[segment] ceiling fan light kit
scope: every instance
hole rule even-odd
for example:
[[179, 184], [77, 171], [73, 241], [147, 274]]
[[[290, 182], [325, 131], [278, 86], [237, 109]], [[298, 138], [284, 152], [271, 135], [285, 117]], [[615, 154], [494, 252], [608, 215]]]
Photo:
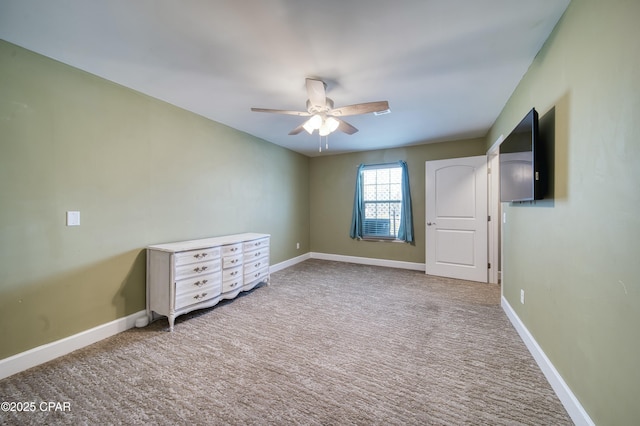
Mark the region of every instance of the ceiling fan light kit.
[[320, 135], [323, 136], [323, 132], [325, 133], [324, 135], [331, 133], [337, 129], [339, 125], [339, 121], [336, 118], [329, 116], [324, 121], [319, 130]]
[[310, 134], [312, 134], [314, 130], [319, 129], [323, 123], [323, 119], [320, 115], [316, 114], [317, 115], [314, 115], [308, 120], [303, 124], [304, 129]]
[[337, 119], [331, 116], [326, 116], [326, 114], [315, 114], [308, 120], [303, 124], [303, 128], [311, 135], [314, 130], [318, 130], [320, 136], [326, 136], [331, 133], [335, 131], [338, 127], [340, 123]]
[[299, 126], [291, 131], [288, 135], [296, 135], [304, 130], [311, 135], [317, 129], [320, 136], [327, 136], [334, 131], [339, 130], [349, 135], [356, 133], [358, 129], [338, 117], [371, 113], [378, 115], [385, 114], [390, 112], [389, 106], [387, 101], [381, 101], [356, 104], [342, 107], [334, 109], [334, 101], [326, 96], [326, 85], [322, 80], [306, 78], [306, 86], [308, 97], [306, 104], [307, 108], [307, 112], [285, 110], [258, 108], [250, 108], [255, 112], [262, 112], [311, 117]]

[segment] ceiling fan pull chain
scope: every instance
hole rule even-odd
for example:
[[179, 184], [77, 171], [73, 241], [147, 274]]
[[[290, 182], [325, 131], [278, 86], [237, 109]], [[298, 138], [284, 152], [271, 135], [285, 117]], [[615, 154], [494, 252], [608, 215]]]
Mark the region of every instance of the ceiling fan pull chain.
[[322, 145], [321, 140], [322, 138], [319, 134], [319, 151], [321, 154], [322, 150]]
[[328, 149], [328, 134], [325, 138], [325, 143], [326, 143], [325, 147], [327, 151]]

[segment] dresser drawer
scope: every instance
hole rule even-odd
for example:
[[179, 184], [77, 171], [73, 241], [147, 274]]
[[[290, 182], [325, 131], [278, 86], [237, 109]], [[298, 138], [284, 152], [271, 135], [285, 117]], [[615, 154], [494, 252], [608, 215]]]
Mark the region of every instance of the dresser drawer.
[[225, 281], [223, 281], [222, 286], [222, 294], [227, 293], [240, 288], [243, 286], [243, 280], [241, 274], [234, 279], [232, 279]]
[[178, 280], [189, 277], [194, 276], [200, 276], [216, 272], [221, 269], [221, 259], [218, 258], [212, 261], [202, 262], [179, 266], [175, 268], [175, 279]]
[[223, 257], [222, 262], [222, 268], [225, 269], [233, 268], [239, 266], [243, 264], [243, 258], [242, 254], [238, 254], [236, 255]]
[[244, 273], [245, 275], [264, 268], [264, 267], [269, 265], [269, 261], [268, 256], [264, 255], [266, 256], [260, 257], [262, 258], [247, 260], [244, 264]]
[[268, 259], [269, 255], [269, 248], [267, 247], [263, 247], [255, 250], [244, 254], [244, 262], [246, 263], [250, 263], [258, 259], [260, 259], [264, 258]]
[[239, 266], [234, 268], [228, 269], [224, 269], [222, 273], [222, 281], [224, 282], [234, 280], [240, 278], [241, 280], [243, 272], [242, 266]]
[[242, 253], [242, 243], [236, 243], [238, 244], [234, 244], [226, 245], [222, 246], [222, 256], [224, 257], [228, 257], [240, 254]]
[[186, 293], [176, 296], [175, 303], [175, 310], [180, 309], [190, 305], [203, 302], [214, 298], [220, 295], [219, 287], [216, 289], [201, 289]]
[[200, 276], [192, 277], [176, 281], [176, 297], [179, 297], [184, 294], [201, 291], [207, 291], [212, 290], [213, 292], [217, 288], [219, 293], [221, 282], [221, 271], [213, 274], [208, 274]]
[[269, 238], [264, 238], [260, 239], [246, 242], [243, 245], [243, 251], [246, 252], [258, 249], [266, 249], [268, 252], [269, 242]]
[[205, 261], [213, 259], [219, 258], [221, 252], [220, 247], [213, 247], [211, 248], [203, 249], [177, 253], [175, 255], [175, 265], [178, 266]]
[[246, 286], [255, 282], [266, 281], [269, 275], [269, 268], [270, 267], [266, 266], [261, 269], [259, 269], [249, 272], [244, 273], [244, 285]]

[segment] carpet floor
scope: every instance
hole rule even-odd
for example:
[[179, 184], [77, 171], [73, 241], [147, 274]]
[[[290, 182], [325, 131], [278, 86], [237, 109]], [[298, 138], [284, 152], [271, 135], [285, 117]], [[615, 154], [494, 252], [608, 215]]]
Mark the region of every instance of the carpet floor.
[[[0, 424], [82, 424], [345, 425], [559, 425], [573, 424], [500, 306], [500, 286], [428, 276], [416, 271], [316, 260], [309, 260], [271, 275], [271, 282], [217, 306], [179, 317], [171, 334], [165, 318], [140, 329], [132, 329], [52, 361], [0, 381], [2, 401], [37, 402], [36, 412], [0, 412]], [[48, 410], [40, 410], [41, 402], [68, 403]]]

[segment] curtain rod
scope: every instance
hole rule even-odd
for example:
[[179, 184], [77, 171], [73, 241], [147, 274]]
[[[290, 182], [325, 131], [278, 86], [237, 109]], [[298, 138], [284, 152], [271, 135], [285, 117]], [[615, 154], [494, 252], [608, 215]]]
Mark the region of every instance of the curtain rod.
[[400, 164], [404, 161], [401, 160], [399, 160], [397, 161], [384, 163], [370, 164], [361, 163], [360, 165], [373, 168], [376, 167], [382, 167], [396, 164]]

